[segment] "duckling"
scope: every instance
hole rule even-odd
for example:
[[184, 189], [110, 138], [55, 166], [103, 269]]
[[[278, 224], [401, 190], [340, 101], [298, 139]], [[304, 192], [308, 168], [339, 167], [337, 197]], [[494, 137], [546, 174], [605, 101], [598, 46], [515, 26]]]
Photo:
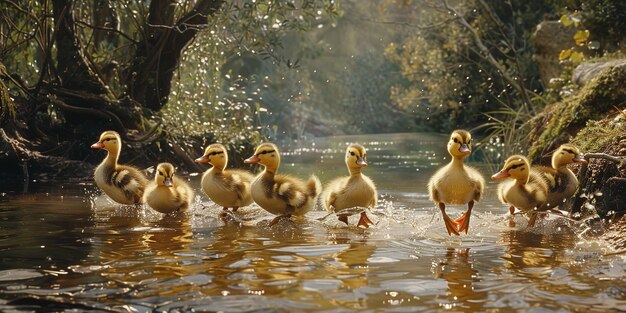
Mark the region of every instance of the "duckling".
[[552, 167], [540, 166], [532, 166], [544, 176], [544, 179], [548, 182], [549, 188], [546, 202], [546, 206], [550, 208], [555, 208], [564, 202], [574, 194], [578, 186], [578, 180], [576, 175], [566, 166], [573, 163], [582, 163], [587, 164], [588, 162], [578, 148], [570, 144], [563, 144], [552, 154]]
[[250, 190], [251, 183], [254, 178], [253, 174], [244, 170], [225, 170], [228, 162], [228, 155], [225, 146], [218, 144], [212, 144], [206, 148], [203, 156], [194, 161], [201, 163], [208, 163], [214, 166], [211, 169], [207, 170], [202, 177], [201, 183], [202, 189], [209, 198], [217, 204], [223, 207], [226, 212], [230, 207], [234, 213], [240, 207], [249, 205], [253, 202]]
[[144, 201], [154, 210], [164, 214], [172, 213], [178, 210], [186, 210], [192, 202], [194, 194], [193, 191], [185, 181], [177, 177], [174, 177], [175, 170], [173, 165], [169, 163], [160, 163], [157, 167], [154, 181], [149, 184], [146, 188], [144, 196]]
[[492, 179], [497, 180], [510, 177], [514, 180], [503, 181], [498, 187], [498, 198], [504, 204], [510, 204], [509, 212], [513, 214], [516, 207], [525, 213], [530, 213], [529, 227], [533, 225], [536, 218], [535, 210], [544, 210], [547, 199], [549, 186], [540, 172], [530, 166], [530, 164], [526, 157], [519, 155], [515, 155], [508, 158], [500, 171], [492, 176]]
[[[471, 146], [472, 140], [471, 135], [468, 131], [462, 130], [454, 130], [447, 145], [447, 149], [452, 158], [451, 162], [437, 171], [430, 179], [428, 183], [428, 188], [430, 195], [430, 199], [434, 201], [439, 207], [442, 213], [445, 225], [449, 235], [453, 234], [457, 235], [461, 232], [468, 232], [471, 213], [474, 203], [480, 201], [484, 188], [484, 179], [480, 173], [475, 169], [464, 164], [463, 159], [471, 154]], [[458, 205], [463, 205], [468, 203], [468, 210], [460, 217], [456, 220], [452, 221], [445, 211], [445, 204]]]
[[271, 143], [265, 143], [258, 146], [252, 156], [243, 161], [248, 164], [260, 164], [264, 166], [264, 171], [259, 174], [254, 180], [251, 185], [251, 191], [252, 199], [260, 206], [267, 211], [278, 216], [271, 221], [269, 226], [274, 226], [281, 218], [289, 218], [293, 215], [299, 216], [303, 215], [313, 208], [316, 198], [321, 191], [321, 184], [318, 178], [312, 174], [307, 182], [285, 175], [276, 175], [280, 162], [280, 154], [277, 146]]
[[[368, 166], [365, 149], [362, 145], [354, 144], [348, 147], [346, 151], [345, 162], [351, 176], [337, 178], [328, 183], [324, 190], [322, 198], [326, 209], [332, 212], [337, 212], [343, 209], [355, 207], [367, 207], [372, 208], [376, 206], [377, 200], [377, 192], [376, 187], [372, 180], [361, 173], [361, 169]], [[366, 212], [362, 212], [357, 226], [362, 226], [366, 228], [373, 223], [367, 216]], [[338, 219], [348, 225], [348, 215], [339, 215]]]
[[149, 181], [142, 172], [131, 166], [117, 164], [120, 153], [122, 142], [118, 133], [114, 131], [106, 131], [101, 134], [98, 142], [91, 145], [91, 149], [103, 149], [108, 152], [107, 156], [94, 172], [94, 178], [97, 186], [101, 189], [113, 200], [119, 203], [129, 205], [142, 203], [142, 199], [145, 187]]

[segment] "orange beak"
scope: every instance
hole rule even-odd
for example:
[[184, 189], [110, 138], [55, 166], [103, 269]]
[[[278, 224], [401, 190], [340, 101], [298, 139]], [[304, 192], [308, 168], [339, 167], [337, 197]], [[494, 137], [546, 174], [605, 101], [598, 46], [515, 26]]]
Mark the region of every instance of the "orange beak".
[[249, 164], [256, 164], [260, 162], [260, 158], [256, 155], [254, 155], [250, 157], [249, 158], [244, 160], [244, 163]]
[[491, 178], [495, 180], [510, 177], [510, 176], [509, 172], [505, 170], [502, 170], [497, 173], [491, 176]]
[[585, 158], [583, 154], [580, 154], [576, 156], [573, 160], [574, 162], [579, 163], [588, 164], [588, 162]]
[[208, 163], [210, 162], [210, 158], [205, 156], [201, 156], [203, 157], [200, 157], [196, 159], [195, 158], [195, 162], [200, 163]]
[[359, 157], [358, 156], [356, 163], [358, 165], [362, 167], [364, 167], [368, 166], [368, 165], [364, 159], [365, 158]]
[[90, 146], [90, 148], [95, 149], [103, 149], [105, 147], [103, 143], [99, 142], [95, 143]]

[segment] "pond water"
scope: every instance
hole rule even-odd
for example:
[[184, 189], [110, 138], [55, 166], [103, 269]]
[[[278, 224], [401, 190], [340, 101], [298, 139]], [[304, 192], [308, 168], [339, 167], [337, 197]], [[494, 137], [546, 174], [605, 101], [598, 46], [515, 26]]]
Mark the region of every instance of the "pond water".
[[[445, 231], [439, 212], [428, 199], [425, 183], [436, 168], [449, 160], [445, 148], [447, 136], [424, 134], [388, 134], [382, 135], [323, 138], [285, 148], [280, 172], [305, 177], [314, 172], [325, 182], [338, 175], [346, 175], [343, 154], [348, 143], [360, 142], [368, 149], [369, 166], [363, 171], [377, 183], [380, 203], [369, 216], [378, 224], [368, 229], [355, 228], [357, 216], [351, 217], [349, 228], [321, 210], [310, 212], [305, 219], [282, 222], [268, 229], [267, 224], [274, 217], [256, 206], [240, 209], [238, 216], [242, 223], [219, 217], [221, 210], [199, 192], [194, 205], [188, 212], [165, 217], [148, 209], [115, 205], [91, 185], [40, 186], [29, 194], [2, 193], [0, 199], [0, 310], [160, 312], [164, 311], [287, 312], [316, 311], [339, 312], [364, 311], [535, 312], [605, 312], [626, 310], [626, 265], [623, 256], [604, 255], [610, 251], [605, 243], [576, 236], [587, 227], [562, 218], [551, 217], [528, 229], [522, 216], [516, 217], [517, 228], [508, 227], [507, 208], [496, 201], [495, 184], [488, 182], [484, 200], [475, 207], [468, 235], [449, 237]], [[449, 207], [449, 214], [454, 218], [461, 214], [463, 207]], [[475, 164], [487, 178], [492, 174], [485, 165]], [[192, 184], [198, 187], [200, 175], [190, 177]]]

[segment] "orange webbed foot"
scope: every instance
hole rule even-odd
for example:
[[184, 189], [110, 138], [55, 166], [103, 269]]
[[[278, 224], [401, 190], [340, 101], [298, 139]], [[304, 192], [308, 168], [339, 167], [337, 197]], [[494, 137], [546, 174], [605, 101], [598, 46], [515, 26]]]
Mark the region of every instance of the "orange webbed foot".
[[359, 220], [357, 226], [360, 227], [368, 228], [370, 224], [371, 225], [374, 225], [374, 223], [368, 218], [366, 213], [364, 212], [362, 212]]

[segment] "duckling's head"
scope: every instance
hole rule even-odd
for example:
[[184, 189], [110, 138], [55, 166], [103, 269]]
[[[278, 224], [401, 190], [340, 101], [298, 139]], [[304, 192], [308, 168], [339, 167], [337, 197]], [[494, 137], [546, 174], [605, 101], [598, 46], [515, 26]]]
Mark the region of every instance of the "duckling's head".
[[516, 179], [516, 180], [525, 184], [529, 181], [530, 164], [527, 158], [523, 156], [519, 155], [513, 155], [506, 160], [505, 164], [501, 170], [497, 173], [492, 176], [492, 179], [496, 180], [499, 179], [503, 179], [509, 177]]
[[359, 172], [362, 167], [368, 166], [367, 162], [366, 151], [362, 145], [358, 144], [353, 144], [347, 147], [345, 161], [348, 168], [351, 173]]
[[584, 155], [580, 153], [579, 149], [573, 145], [569, 144], [563, 144], [553, 153], [552, 160], [552, 167], [556, 169], [560, 167], [565, 166], [572, 163], [582, 163], [587, 164], [588, 162], [584, 157]]
[[452, 157], [457, 158], [464, 158], [470, 154], [471, 154], [471, 146], [472, 140], [471, 135], [468, 131], [462, 130], [456, 130], [452, 132], [452, 133], [449, 141], [447, 147], [449, 153]]
[[103, 149], [109, 152], [118, 152], [120, 148], [121, 144], [121, 138], [117, 132], [113, 131], [104, 131], [100, 136], [99, 141], [90, 146], [94, 149]]
[[274, 170], [277, 169], [280, 163], [280, 158], [279, 151], [276, 145], [269, 143], [263, 143], [257, 147], [253, 155], [249, 158], [243, 161], [248, 164], [260, 164], [266, 167], [266, 169]]
[[157, 185], [162, 186], [172, 187], [173, 185], [173, 178], [175, 170], [173, 165], [169, 163], [159, 163], [156, 170], [155, 181]]
[[226, 149], [224, 145], [220, 144], [210, 144], [205, 150], [204, 155], [194, 160], [195, 162], [202, 163], [208, 163], [212, 165], [217, 168], [224, 169], [226, 166], [228, 161], [228, 157]]

